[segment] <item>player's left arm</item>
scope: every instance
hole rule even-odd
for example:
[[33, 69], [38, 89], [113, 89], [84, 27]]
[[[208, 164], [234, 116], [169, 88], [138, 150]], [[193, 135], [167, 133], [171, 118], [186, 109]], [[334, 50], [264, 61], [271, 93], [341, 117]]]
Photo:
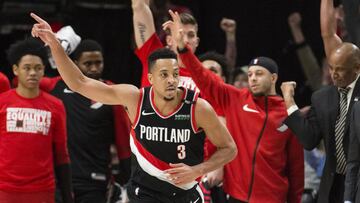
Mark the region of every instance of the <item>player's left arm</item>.
[[210, 140], [217, 148], [216, 152], [206, 161], [197, 165], [191, 166], [182, 163], [174, 164], [170, 164], [173, 168], [169, 169], [165, 171], [169, 174], [168, 178], [173, 181], [174, 184], [178, 185], [182, 185], [190, 182], [201, 176], [216, 169], [221, 167], [232, 160], [237, 155], [237, 149], [235, 143], [232, 138], [226, 127], [221, 123], [217, 116], [215, 112], [209, 103], [204, 100], [199, 98], [197, 101], [195, 108], [195, 117], [196, 123], [199, 129], [203, 129]]

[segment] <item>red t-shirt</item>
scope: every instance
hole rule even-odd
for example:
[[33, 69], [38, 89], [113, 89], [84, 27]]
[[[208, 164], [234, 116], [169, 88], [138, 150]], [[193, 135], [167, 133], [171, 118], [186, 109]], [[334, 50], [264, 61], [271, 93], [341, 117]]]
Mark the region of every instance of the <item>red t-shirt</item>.
[[4, 92], [10, 89], [10, 83], [8, 79], [4, 74], [0, 72], [0, 93]]
[[0, 190], [6, 191], [25, 192], [50, 191], [54, 191], [55, 186], [54, 169], [54, 164], [59, 165], [69, 163], [69, 159], [66, 141], [66, 135], [65, 110], [61, 101], [50, 95], [41, 91], [39, 96], [31, 99], [23, 97], [17, 94], [16, 90], [12, 89], [0, 95]]

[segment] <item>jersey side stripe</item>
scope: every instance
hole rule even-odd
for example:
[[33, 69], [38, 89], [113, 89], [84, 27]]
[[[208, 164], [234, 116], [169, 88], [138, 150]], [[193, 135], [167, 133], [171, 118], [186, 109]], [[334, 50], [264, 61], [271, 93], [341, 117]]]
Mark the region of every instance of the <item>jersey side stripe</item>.
[[[167, 179], [166, 174], [162, 171], [171, 167], [166, 163], [160, 160], [159, 160], [144, 149], [135, 139], [133, 133], [130, 138], [130, 144], [132, 152], [134, 153], [140, 166], [146, 173], [159, 179], [160, 180], [173, 184], [170, 180]], [[193, 182], [180, 186], [173, 185], [180, 188], [186, 190], [190, 189], [196, 185], [198, 183], [195, 181], [191, 181]]]

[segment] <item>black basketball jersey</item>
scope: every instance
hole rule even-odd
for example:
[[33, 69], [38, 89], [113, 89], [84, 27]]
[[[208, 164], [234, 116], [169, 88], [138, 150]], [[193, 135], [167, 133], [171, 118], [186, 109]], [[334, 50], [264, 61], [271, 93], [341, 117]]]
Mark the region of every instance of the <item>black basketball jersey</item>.
[[51, 92], [51, 94], [62, 100], [66, 109], [67, 119], [68, 145], [70, 158], [71, 158], [72, 176], [74, 181], [83, 180], [88, 181], [95, 174], [103, 177], [109, 173], [110, 155], [110, 144], [114, 142], [114, 115], [112, 106], [103, 104], [98, 102], [94, 102], [87, 98], [77, 93], [70, 90], [66, 85], [64, 81], [59, 80]]
[[203, 162], [204, 150], [204, 142], [205, 134], [202, 130], [198, 130], [195, 121], [195, 105], [199, 94], [187, 89], [183, 89], [183, 96], [182, 101], [175, 109], [172, 113], [166, 116], [161, 114], [157, 109], [154, 103], [154, 94], [151, 87], [141, 89], [141, 97], [138, 106], [137, 115], [133, 127], [131, 138], [131, 148], [137, 159], [138, 166], [133, 175], [133, 181], [157, 191], [164, 193], [174, 193], [192, 188], [197, 182], [190, 183], [179, 188], [173, 185], [167, 180], [163, 171], [170, 168], [169, 163], [184, 163], [191, 166]]

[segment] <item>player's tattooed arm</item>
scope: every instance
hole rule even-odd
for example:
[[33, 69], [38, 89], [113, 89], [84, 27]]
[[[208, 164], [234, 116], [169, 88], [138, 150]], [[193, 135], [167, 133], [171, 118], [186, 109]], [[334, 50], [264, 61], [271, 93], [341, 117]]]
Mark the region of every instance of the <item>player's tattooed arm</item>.
[[155, 28], [153, 16], [150, 9], [148, 0], [132, 0], [133, 22], [134, 33], [135, 35], [135, 40], [137, 48], [138, 48], [142, 47], [145, 42], [155, 33]]
[[144, 23], [138, 22], [137, 27], [138, 27], [138, 31], [140, 34], [140, 38], [142, 43], [144, 44], [146, 39], [145, 36], [146, 29], [146, 25]]

